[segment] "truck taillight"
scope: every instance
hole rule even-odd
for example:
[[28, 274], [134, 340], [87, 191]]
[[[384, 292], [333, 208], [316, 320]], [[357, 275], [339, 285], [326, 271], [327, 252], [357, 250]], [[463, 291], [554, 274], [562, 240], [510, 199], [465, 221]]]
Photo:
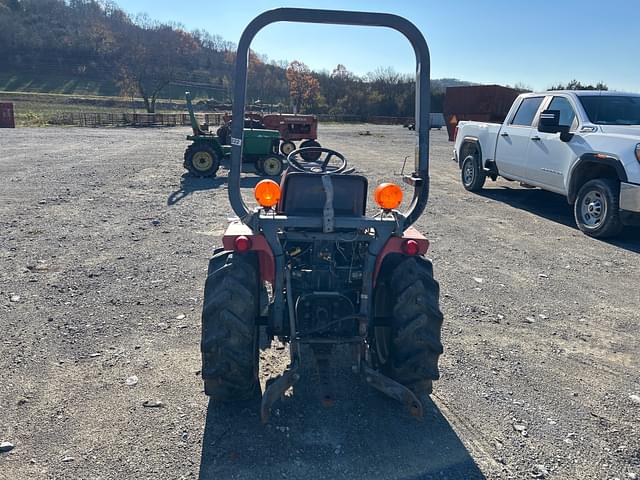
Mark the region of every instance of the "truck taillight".
[[457, 137], [458, 131], [458, 125], [456, 125], [454, 130], [453, 141], [455, 142]]

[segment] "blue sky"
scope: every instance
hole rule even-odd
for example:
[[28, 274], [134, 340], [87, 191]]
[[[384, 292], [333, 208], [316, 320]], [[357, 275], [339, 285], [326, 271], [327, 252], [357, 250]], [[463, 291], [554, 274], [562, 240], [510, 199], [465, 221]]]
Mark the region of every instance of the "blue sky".
[[[432, 78], [452, 77], [481, 83], [524, 84], [535, 90], [545, 89], [555, 83], [577, 79], [584, 83], [606, 82], [610, 89], [640, 92], [640, 64], [639, 57], [640, 3], [634, 0], [622, 1], [568, 0], [562, 1], [540, 0], [536, 2], [459, 0], [454, 1], [324, 0], [271, 1], [267, 0], [208, 0], [190, 3], [167, 0], [115, 0], [126, 11], [133, 14], [144, 12], [156, 20], [181, 22], [188, 30], [203, 29], [236, 43], [245, 25], [261, 11], [281, 6], [376, 11], [399, 14], [414, 22], [422, 31], [430, 47]], [[414, 69], [414, 57], [408, 42], [398, 33], [388, 29], [278, 23], [267, 27], [256, 36], [251, 48], [271, 59], [284, 60], [301, 60], [314, 69], [331, 69], [339, 62], [360, 75], [382, 66], [390, 66], [400, 72], [411, 73]]]

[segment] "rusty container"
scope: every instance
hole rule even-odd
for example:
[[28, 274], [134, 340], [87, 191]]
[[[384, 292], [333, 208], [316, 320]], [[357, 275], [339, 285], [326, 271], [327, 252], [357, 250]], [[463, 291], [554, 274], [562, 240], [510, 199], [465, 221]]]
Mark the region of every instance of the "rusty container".
[[13, 103], [0, 103], [0, 128], [15, 128], [15, 121], [14, 114]]
[[480, 85], [472, 86], [447, 87], [443, 107], [445, 119], [450, 141], [454, 141], [454, 133], [458, 122], [464, 120], [470, 120], [486, 122], [502, 123], [506, 117], [514, 100], [521, 92], [514, 89], [497, 85]]

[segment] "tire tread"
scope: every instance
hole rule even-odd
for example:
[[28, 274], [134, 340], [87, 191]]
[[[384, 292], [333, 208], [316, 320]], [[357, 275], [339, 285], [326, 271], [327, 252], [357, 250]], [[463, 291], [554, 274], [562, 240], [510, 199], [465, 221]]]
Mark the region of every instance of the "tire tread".
[[[184, 160], [183, 165], [193, 176], [200, 177], [215, 177], [220, 164], [220, 160], [214, 149], [202, 142], [196, 142], [198, 143], [193, 143], [186, 148], [184, 155]], [[211, 169], [209, 173], [200, 171], [193, 166], [192, 159], [193, 155], [198, 151], [201, 151], [206, 150], [213, 156], [214, 162], [213, 168]]]
[[256, 318], [258, 314], [260, 285], [255, 253], [241, 255], [226, 251], [218, 251], [209, 263], [209, 274], [206, 281], [203, 305], [201, 349], [202, 353], [202, 375], [205, 385], [205, 393], [215, 400], [225, 402], [251, 399], [259, 385], [257, 373], [258, 354], [257, 349], [257, 333]]
[[[584, 233], [595, 238], [605, 238], [614, 236], [620, 233], [624, 227], [620, 216], [619, 199], [620, 185], [619, 181], [609, 178], [597, 178], [587, 182], [579, 189], [574, 206], [574, 215], [577, 226]], [[585, 190], [593, 187], [598, 186], [605, 194], [607, 198], [608, 217], [603, 225], [599, 228], [595, 230], [585, 227], [580, 218], [580, 205], [582, 196]]]
[[382, 283], [390, 289], [392, 298], [391, 335], [391, 353], [390, 364], [386, 368], [388, 375], [419, 394], [431, 393], [432, 381], [439, 379], [438, 359], [443, 352], [441, 340], [441, 332], [443, 316], [439, 306], [439, 284], [433, 277], [433, 268], [430, 261], [422, 257], [403, 257], [391, 266], [391, 270], [385, 270], [389, 278]]

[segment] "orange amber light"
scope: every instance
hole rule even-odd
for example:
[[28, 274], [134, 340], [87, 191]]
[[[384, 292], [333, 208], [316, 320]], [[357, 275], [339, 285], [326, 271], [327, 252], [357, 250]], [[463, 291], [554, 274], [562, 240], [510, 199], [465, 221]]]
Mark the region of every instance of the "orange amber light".
[[268, 179], [259, 181], [254, 190], [254, 194], [257, 201], [262, 207], [272, 207], [277, 204], [280, 199], [281, 193], [279, 185], [275, 181]]
[[375, 201], [382, 209], [387, 210], [395, 209], [402, 203], [403, 193], [401, 189], [398, 185], [391, 183], [381, 183], [376, 189], [374, 195]]

